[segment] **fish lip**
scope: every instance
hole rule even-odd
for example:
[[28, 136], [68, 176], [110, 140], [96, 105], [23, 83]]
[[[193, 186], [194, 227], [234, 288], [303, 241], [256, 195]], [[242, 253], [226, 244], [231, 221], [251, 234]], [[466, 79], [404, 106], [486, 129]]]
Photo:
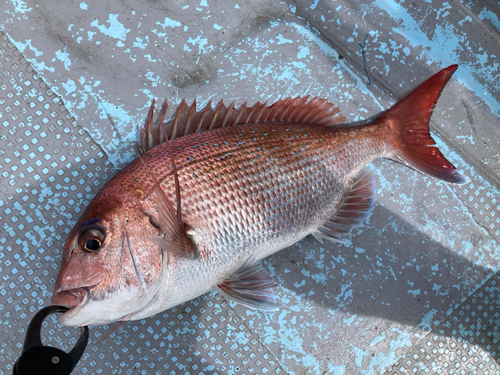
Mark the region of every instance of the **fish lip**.
[[88, 298], [91, 286], [83, 287], [72, 289], [59, 291], [53, 294], [51, 301], [51, 305], [61, 305], [66, 306], [71, 308], [59, 317], [59, 321], [64, 325], [64, 322], [69, 320], [73, 317], [86, 305], [90, 298]]
[[61, 305], [71, 307], [75, 307], [83, 305], [87, 302], [88, 296], [91, 287], [82, 287], [78, 288], [58, 291], [54, 293], [51, 299], [51, 305]]

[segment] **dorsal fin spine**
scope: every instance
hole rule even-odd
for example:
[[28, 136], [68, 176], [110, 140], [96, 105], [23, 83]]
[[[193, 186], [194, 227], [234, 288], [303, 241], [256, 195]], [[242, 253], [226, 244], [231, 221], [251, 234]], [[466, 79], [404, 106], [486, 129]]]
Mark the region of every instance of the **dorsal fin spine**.
[[230, 105], [222, 121], [221, 128], [224, 128], [228, 119], [234, 110], [234, 106], [235, 102], [233, 101]]
[[295, 104], [292, 108], [291, 112], [287, 115], [287, 117], [286, 121], [288, 121], [292, 118], [295, 118], [295, 112], [299, 109], [301, 104], [303, 104], [305, 98], [307, 100], [309, 97], [310, 96], [305, 96], [304, 98], [300, 98], [300, 97], [295, 98]]
[[150, 138], [152, 144], [152, 128], [153, 120], [155, 105], [155, 101], [153, 98], [152, 104], [149, 111], [147, 123], [146, 128], [144, 144], [144, 149], [143, 153], [150, 149]]
[[238, 123], [239, 120], [243, 111], [241, 109], [245, 107], [246, 107], [247, 102], [246, 100], [244, 104], [243, 104], [238, 112], [238, 114], [236, 118], [234, 120], [231, 126], [233, 126], [237, 123]]
[[205, 118], [206, 114], [211, 108], [211, 101], [209, 101], [200, 115], [195, 128], [195, 132], [199, 132], [203, 130], [203, 122]]
[[280, 122], [287, 122], [289, 118], [288, 113], [294, 109], [297, 98], [291, 98], [287, 106], [281, 115], [280, 120]]
[[[339, 112], [338, 108], [335, 107], [334, 108], [332, 104], [327, 112], [327, 113], [330, 117], [333, 116], [337, 115]], [[328, 123], [328, 119], [327, 118], [323, 118], [322, 120], [317, 123], [322, 124], [326, 124]], [[341, 121], [345, 121], [345, 117], [343, 116], [342, 116], [338, 118]]]
[[[159, 119], [158, 124], [159, 122], [158, 130], [158, 134], [157, 138], [160, 143], [163, 143], [165, 139], [167, 139], [166, 135], [166, 131], [164, 123], [164, 119], [166, 112], [168, 108], [168, 99], [166, 99], [163, 106], [161, 113], [159, 116]], [[156, 145], [152, 144], [152, 148]]]
[[321, 107], [327, 107], [325, 108], [318, 108], [318, 111], [314, 117], [310, 120], [308, 120], [312, 123], [315, 123], [317, 118], [320, 116], [323, 111], [327, 111], [331, 105], [330, 103], [326, 102], [322, 104]]
[[270, 122], [274, 121], [274, 117], [276, 113], [278, 110], [278, 104], [277, 106], [275, 102], [270, 108], [272, 108], [271, 109], [267, 115], [262, 120], [263, 122], [270, 121]]
[[[295, 122], [299, 122], [299, 115], [303, 112], [305, 108], [304, 107], [301, 109], [302, 106], [308, 101], [309, 97], [309, 95], [308, 95], [304, 97], [297, 102], [297, 105], [291, 113], [290, 112], [289, 118], [295, 118]], [[298, 115], [297, 115], [296, 111], [300, 111]]]
[[325, 103], [322, 103], [317, 109], [317, 110], [311, 113], [311, 118], [308, 118], [307, 121], [311, 123], [314, 123], [317, 118], [321, 113], [323, 108], [321, 108], [325, 106]]
[[299, 112], [296, 116], [296, 122], [301, 123], [299, 122], [303, 122], [302, 119], [303, 114], [304, 116], [304, 112], [305, 112], [307, 107], [304, 106]]
[[170, 134], [169, 139], [173, 139], [175, 138], [177, 134], [177, 130], [179, 121], [179, 118], [183, 110], [183, 109], [186, 105], [185, 99], [183, 99], [178, 109], [175, 117], [172, 123], [170, 130]]
[[295, 103], [294, 103], [296, 98], [293, 98], [292, 100], [291, 98], [288, 104], [284, 110], [281, 114], [280, 119], [279, 117], [279, 122], [285, 122], [287, 121], [286, 116], [290, 109], [292, 109]]
[[264, 111], [267, 107], [267, 102], [268, 104], [267, 100], [261, 107], [260, 111], [258, 112], [256, 117], [254, 121], [254, 123], [258, 123]]
[[[260, 102], [256, 102], [248, 114], [243, 123], [246, 124], [250, 123], [250, 121], [255, 112], [260, 104]], [[252, 123], [254, 122], [253, 120]]]
[[194, 99], [192, 104], [188, 115], [186, 120], [186, 124], [185, 128], [184, 135], [186, 135], [190, 134], [191, 122], [195, 113], [196, 113], [196, 99]]
[[[300, 120], [303, 122], [306, 123], [308, 118], [314, 113], [316, 113], [317, 109], [318, 108], [315, 108], [306, 113], [304, 118]], [[310, 103], [314, 103], [315, 106], [317, 102], [318, 103], [321, 101], [317, 98], [312, 98], [310, 102]], [[319, 105], [321, 105], [320, 103]]]
[[[275, 103], [271, 106], [274, 108], [272, 112], [274, 112], [271, 117], [270, 115], [267, 120], [272, 122], [274, 121], [278, 121], [278, 118], [281, 111], [282, 113], [282, 106], [279, 106], [277, 103], [279, 102]], [[283, 99], [285, 100], [280, 100], [279, 103], [283, 103], [283, 105], [289, 100], [287, 99]]]
[[315, 109], [310, 111], [305, 117], [302, 121], [305, 122], [307, 122], [309, 117], [318, 112], [319, 111], [318, 107], [322, 106], [325, 100], [317, 98], [313, 98], [315, 104], [320, 102], [321, 103], [317, 105]]
[[223, 101], [221, 100], [218, 104], [212, 116], [210, 123], [208, 127], [208, 130], [213, 129], [214, 126], [216, 122], [216, 119], [220, 113], [223, 106]]

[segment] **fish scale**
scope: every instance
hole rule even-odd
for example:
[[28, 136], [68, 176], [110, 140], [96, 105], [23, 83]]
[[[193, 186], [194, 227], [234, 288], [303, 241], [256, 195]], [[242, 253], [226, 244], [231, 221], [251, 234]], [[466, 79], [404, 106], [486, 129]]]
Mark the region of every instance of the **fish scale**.
[[[218, 207], [230, 207], [238, 202], [236, 209], [243, 206], [247, 210], [252, 206], [247, 203], [256, 203], [255, 210], [260, 210], [277, 188], [281, 188], [278, 195], [289, 199], [290, 204], [300, 200], [308, 201], [303, 194], [307, 191], [319, 194], [317, 181], [321, 179], [324, 187], [337, 183], [339, 179], [338, 172], [343, 173], [343, 168], [350, 168], [357, 164], [362, 164], [381, 153], [374, 153], [373, 147], [367, 147], [369, 155], [363, 156], [363, 150], [358, 145], [357, 155], [359, 159], [351, 158], [351, 166], [346, 165], [342, 160], [343, 153], [339, 154], [329, 145], [336, 142], [337, 134], [317, 133], [325, 139], [321, 147], [310, 148], [294, 155], [290, 154], [291, 147], [281, 142], [281, 132], [269, 132], [268, 141], [249, 145], [246, 150], [234, 152], [222, 162], [217, 160], [219, 154], [226, 154], [226, 150], [219, 150], [227, 146], [223, 145], [212, 147], [219, 151], [210, 158], [205, 157], [208, 152], [200, 150], [199, 159], [190, 153], [189, 139], [179, 138], [183, 140], [182, 149], [186, 155], [176, 150], [175, 158], [181, 160], [188, 156], [190, 163], [178, 166], [178, 173], [181, 184], [181, 194], [185, 203], [183, 209], [185, 218], [189, 220], [192, 216], [196, 217], [195, 209], [204, 203], [213, 208], [215, 199]], [[168, 178], [162, 181], [170, 200], [175, 201], [173, 178]], [[158, 152], [158, 160], [154, 156], [149, 160], [153, 164], [166, 165], [165, 152]], [[280, 157], [262, 159], [263, 153], [277, 150], [278, 146]], [[204, 182], [192, 177], [196, 170], [196, 176], [205, 175]], [[225, 192], [232, 192], [230, 199], [223, 199]], [[227, 139], [228, 135], [220, 132], [220, 138]], [[202, 195], [191, 192], [202, 189]], [[308, 173], [313, 169], [324, 173]], [[218, 212], [206, 212], [207, 217]], [[240, 203], [243, 198], [249, 200], [244, 204]], [[316, 145], [315, 140], [310, 137], [312, 145]], [[345, 153], [349, 152], [347, 147], [344, 147]], [[277, 204], [274, 208], [283, 208]], [[287, 123], [286, 128], [293, 127]], [[177, 146], [176, 139], [172, 145]], [[256, 151], [257, 146], [262, 151]], [[351, 174], [357, 174], [355, 169]], [[205, 223], [205, 217], [200, 221]], [[333, 138], [330, 142], [327, 137]], [[348, 185], [348, 181], [343, 184]]]
[[[463, 183], [467, 180], [440, 153], [430, 135], [428, 125], [433, 108], [444, 86], [457, 67], [452, 65], [433, 76], [392, 108], [366, 121], [351, 124], [342, 122], [337, 109], [325, 100], [307, 97], [281, 100], [270, 106], [258, 103], [251, 107], [234, 108], [234, 103], [226, 108], [221, 101], [213, 111], [209, 105], [200, 112], [182, 102], [173, 121], [164, 124], [166, 105], [161, 111], [157, 125], [153, 126], [154, 102], [151, 108], [145, 131], [141, 131], [140, 149], [145, 152], [118, 174], [98, 193], [69, 234], [65, 246], [63, 260], [52, 302], [74, 307], [60, 317], [61, 323], [71, 325], [102, 324], [117, 320], [134, 320], [144, 318], [201, 295], [214, 288], [234, 300], [253, 308], [276, 309], [272, 278], [257, 261], [312, 234], [318, 239], [340, 240], [369, 217], [374, 204], [374, 178], [363, 168], [372, 160], [383, 156], [401, 162], [429, 175], [451, 183]], [[173, 140], [165, 142], [168, 133]]]

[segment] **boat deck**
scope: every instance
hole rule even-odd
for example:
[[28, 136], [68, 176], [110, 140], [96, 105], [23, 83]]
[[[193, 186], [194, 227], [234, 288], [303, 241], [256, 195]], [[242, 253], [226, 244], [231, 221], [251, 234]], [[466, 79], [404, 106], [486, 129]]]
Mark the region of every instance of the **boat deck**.
[[[441, 68], [455, 63], [460, 65], [437, 103], [431, 123], [432, 134], [445, 156], [471, 179], [460, 187], [435, 180], [389, 160], [378, 160], [369, 166], [376, 177], [376, 204], [372, 217], [343, 244], [322, 243], [310, 237], [262, 261], [278, 284], [275, 290], [281, 309], [277, 312], [253, 311], [227, 301], [215, 291], [148, 319], [124, 324], [107, 339], [97, 342], [113, 326], [91, 327], [89, 348], [73, 373], [92, 374], [421, 374], [500, 374], [500, 4], [496, 1], [469, 2], [349, 1], [196, 0], [174, 1], [67, 2], [4, 1], [0, 6], [0, 330], [0, 375], [9, 374], [21, 351], [27, 325], [36, 311], [49, 305], [66, 235], [93, 196], [114, 173], [136, 157], [134, 145], [152, 99], [171, 101], [170, 115], [183, 98], [201, 104], [223, 100], [241, 105], [307, 95], [322, 97], [336, 104], [349, 121], [363, 120], [387, 108]], [[44, 342], [67, 350], [74, 342], [78, 331], [52, 322], [45, 327]]]

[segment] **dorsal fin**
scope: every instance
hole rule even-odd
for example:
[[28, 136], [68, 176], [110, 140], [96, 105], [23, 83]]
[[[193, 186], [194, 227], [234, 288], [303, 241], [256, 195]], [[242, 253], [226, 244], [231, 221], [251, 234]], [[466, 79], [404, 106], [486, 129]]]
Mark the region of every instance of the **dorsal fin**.
[[[246, 124], [252, 124], [270, 122], [298, 123], [306, 125], [316, 125], [320, 126], [331, 125], [345, 121], [345, 117], [339, 114], [339, 109], [324, 99], [304, 97], [282, 99], [269, 106], [265, 103], [256, 102], [252, 107], [247, 106], [246, 102], [238, 109], [234, 109], [234, 101], [227, 108], [221, 100], [214, 110], [209, 102], [202, 111], [196, 111], [196, 100], [189, 107], [183, 99], [174, 118], [166, 122], [157, 120], [155, 124], [153, 118], [155, 110], [153, 100], [145, 127], [140, 129], [140, 138], [139, 151], [143, 153], [155, 146], [164, 142], [166, 137], [161, 133], [167, 134], [170, 140], [186, 135], [211, 129], [236, 126]], [[165, 101], [161, 112], [165, 113], [169, 101]]]
[[322, 242], [321, 238], [339, 242], [343, 242], [344, 237], [350, 233], [352, 229], [361, 226], [363, 222], [369, 218], [373, 209], [375, 200], [374, 196], [375, 192], [375, 184], [373, 176], [368, 170], [364, 169], [357, 176], [351, 188], [346, 194], [335, 215], [327, 222], [319, 227], [317, 231], [312, 235]]

